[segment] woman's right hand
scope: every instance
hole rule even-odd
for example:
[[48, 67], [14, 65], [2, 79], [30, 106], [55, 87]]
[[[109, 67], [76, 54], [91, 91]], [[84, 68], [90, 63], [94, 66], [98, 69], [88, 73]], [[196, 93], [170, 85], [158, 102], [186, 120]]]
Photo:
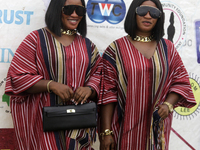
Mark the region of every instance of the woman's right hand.
[[115, 144], [114, 139], [112, 135], [106, 135], [102, 137], [101, 135], [100, 140], [100, 150], [114, 150], [115, 148]]
[[67, 85], [63, 84], [53, 81], [49, 84], [49, 87], [50, 91], [51, 91], [60, 97], [63, 101], [64, 102], [71, 100], [74, 96], [74, 93], [72, 89]]

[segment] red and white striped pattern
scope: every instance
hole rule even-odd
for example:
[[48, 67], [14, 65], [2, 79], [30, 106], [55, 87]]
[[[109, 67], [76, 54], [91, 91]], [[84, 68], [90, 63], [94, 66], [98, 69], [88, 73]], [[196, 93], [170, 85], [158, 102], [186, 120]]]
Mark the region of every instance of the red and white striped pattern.
[[[153, 111], [157, 105], [164, 102], [167, 94], [170, 92], [176, 92], [183, 96], [177, 106], [179, 105], [187, 107], [193, 107], [196, 103], [191, 88], [187, 72], [177, 51], [172, 43], [166, 39], [164, 43], [162, 40], [158, 43], [157, 48], [153, 56], [149, 59], [143, 56], [131, 43], [125, 36], [113, 42], [113, 43], [108, 47], [103, 55], [104, 68], [103, 71], [103, 95], [101, 100], [99, 100], [99, 104], [105, 104], [117, 101], [121, 108], [121, 110], [116, 106], [112, 123], [112, 128], [117, 145], [117, 149], [122, 150], [150, 150], [153, 146], [151, 142], [150, 135], [152, 116]], [[168, 150], [169, 137], [172, 119], [172, 113], [165, 121], [165, 149]], [[121, 124], [119, 121], [118, 113], [123, 116]], [[163, 50], [166, 46], [167, 51]]]
[[[57, 148], [55, 137], [53, 132], [43, 132], [42, 117], [42, 107], [50, 105], [50, 96], [48, 92], [41, 93], [37, 94], [29, 94], [25, 92], [25, 91], [37, 82], [42, 79], [48, 79], [49, 81], [49, 76], [42, 53], [38, 31], [32, 31], [23, 41], [17, 50], [14, 56], [9, 69], [7, 77], [5, 93], [11, 96], [10, 103], [14, 127], [17, 139], [18, 147], [17, 149], [24, 150], [56, 150]], [[62, 46], [65, 50], [65, 60], [66, 74], [65, 78], [66, 84], [73, 88], [74, 92], [77, 87], [87, 85], [85, 84], [91, 85], [98, 93], [99, 89], [101, 67], [98, 67], [99, 63], [101, 59], [96, 47], [93, 43], [91, 43], [92, 55], [93, 59], [91, 68], [91, 72], [89, 80], [85, 83], [86, 70], [88, 66], [88, 58], [87, 49], [85, 43], [85, 39], [78, 35], [77, 35], [72, 44], [66, 47]], [[49, 41], [52, 41], [52, 43], [47, 43], [52, 47], [52, 51], [56, 50], [55, 43], [56, 39], [49, 33], [48, 34]], [[50, 58], [53, 66], [55, 76], [57, 75], [54, 63], [56, 55]], [[66, 138], [66, 144], [68, 148], [70, 139], [69, 138]], [[92, 147], [87, 146], [89, 150]]]

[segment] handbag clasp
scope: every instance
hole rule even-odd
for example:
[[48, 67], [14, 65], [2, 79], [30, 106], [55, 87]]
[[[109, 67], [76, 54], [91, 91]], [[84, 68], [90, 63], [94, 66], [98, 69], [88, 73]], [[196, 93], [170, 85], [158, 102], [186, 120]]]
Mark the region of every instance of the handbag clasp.
[[76, 112], [75, 109], [67, 109], [66, 112], [69, 113], [75, 113]]

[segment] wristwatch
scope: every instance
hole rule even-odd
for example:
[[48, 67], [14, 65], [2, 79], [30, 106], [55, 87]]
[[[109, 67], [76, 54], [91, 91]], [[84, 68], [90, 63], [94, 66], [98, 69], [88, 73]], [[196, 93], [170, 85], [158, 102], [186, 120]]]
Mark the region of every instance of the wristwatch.
[[167, 105], [169, 109], [170, 114], [172, 111], [173, 113], [173, 105], [167, 102], [162, 103], [166, 105]]

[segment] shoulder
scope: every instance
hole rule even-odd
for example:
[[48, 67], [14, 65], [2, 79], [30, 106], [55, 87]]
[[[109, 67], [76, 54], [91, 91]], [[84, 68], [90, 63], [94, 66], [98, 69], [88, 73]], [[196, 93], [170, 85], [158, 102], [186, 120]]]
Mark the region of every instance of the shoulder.
[[[170, 40], [163, 38], [160, 40], [160, 46], [163, 47], [161, 46], [166, 47], [166, 49], [169, 61], [170, 60], [175, 60], [181, 58], [178, 51], [177, 50], [175, 46]], [[162, 42], [162, 46], [161, 45]]]
[[165, 43], [167, 47], [170, 48], [175, 48], [174, 44], [169, 40], [164, 38], [161, 38], [160, 42], [164, 43], [164, 45]]
[[169, 40], [164, 38], [161, 38], [161, 39], [158, 44], [160, 46], [164, 48], [168, 53], [168, 56], [170, 54], [177, 53], [177, 49], [176, 49], [174, 44]]
[[125, 46], [128, 41], [127, 37], [125, 36], [120, 38], [119, 38], [110, 43], [110, 45], [106, 48], [105, 52], [109, 52], [113, 54], [120, 50], [120, 46], [121, 48], [124, 44]]
[[82, 44], [86, 46], [87, 50], [90, 50], [91, 49], [92, 54], [95, 56], [99, 55], [99, 53], [98, 49], [96, 45], [90, 38], [86, 37], [83, 38], [81, 35], [77, 34], [76, 38], [74, 39], [78, 41], [75, 42], [79, 42], [77, 43]]
[[120, 43], [120, 42], [123, 38], [124, 37], [117, 39], [113, 41], [108, 45], [103, 54], [103, 58], [105, 59], [112, 58], [114, 60], [116, 56], [116, 51], [119, 51], [117, 50], [119, 46], [118, 47], [118, 43]]
[[77, 42], [81, 42], [86, 44], [89, 43], [94, 44], [92, 41], [92, 40], [87, 37], [83, 37], [79, 34], [77, 34], [75, 40], [77, 40]]
[[42, 31], [43, 33], [45, 29], [43, 28], [40, 29], [31, 31], [25, 38], [25, 40], [31, 41], [35, 42], [34, 41], [36, 42], [39, 38], [39, 35]]
[[123, 42], [127, 41], [127, 37], [125, 36], [120, 38], [119, 38], [110, 43], [110, 46], [109, 44], [108, 48], [111, 47], [115, 49], [117, 49], [118, 45]]
[[42, 30], [42, 28], [38, 30], [34, 30], [29, 33], [23, 40], [20, 44], [17, 51], [23, 50], [28, 48], [29, 49], [35, 50], [38, 44], [39, 42], [40, 44], [39, 30]]
[[124, 37], [119, 38], [114, 41], [116, 43], [127, 42], [128, 39], [127, 36], [122, 36]]

